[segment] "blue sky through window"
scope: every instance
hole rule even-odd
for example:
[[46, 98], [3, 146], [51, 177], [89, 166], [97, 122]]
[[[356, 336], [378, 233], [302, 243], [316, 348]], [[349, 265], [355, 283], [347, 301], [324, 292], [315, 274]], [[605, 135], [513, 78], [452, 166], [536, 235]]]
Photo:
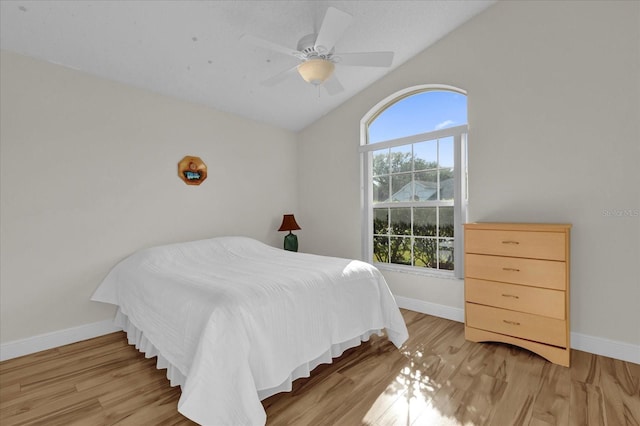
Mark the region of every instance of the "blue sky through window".
[[376, 118], [368, 127], [369, 143], [374, 143], [451, 127], [467, 124], [467, 100], [465, 95], [456, 92], [446, 91], [426, 91], [402, 99], [389, 107]]

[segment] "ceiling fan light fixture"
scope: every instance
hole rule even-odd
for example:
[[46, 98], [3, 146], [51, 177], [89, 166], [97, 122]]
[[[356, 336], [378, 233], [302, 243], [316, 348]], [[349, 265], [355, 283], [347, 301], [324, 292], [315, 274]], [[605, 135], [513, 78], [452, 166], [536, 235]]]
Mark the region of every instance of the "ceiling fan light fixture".
[[298, 72], [303, 79], [307, 82], [317, 86], [323, 83], [330, 78], [333, 73], [335, 66], [331, 61], [324, 59], [310, 59], [300, 64], [297, 68]]

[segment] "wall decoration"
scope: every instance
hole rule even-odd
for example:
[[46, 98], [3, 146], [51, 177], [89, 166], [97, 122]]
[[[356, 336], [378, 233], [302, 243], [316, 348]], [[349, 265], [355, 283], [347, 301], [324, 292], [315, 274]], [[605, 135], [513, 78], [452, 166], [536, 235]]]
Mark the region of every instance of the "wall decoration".
[[178, 164], [178, 176], [188, 185], [199, 185], [207, 178], [207, 166], [199, 157], [191, 156], [185, 156]]

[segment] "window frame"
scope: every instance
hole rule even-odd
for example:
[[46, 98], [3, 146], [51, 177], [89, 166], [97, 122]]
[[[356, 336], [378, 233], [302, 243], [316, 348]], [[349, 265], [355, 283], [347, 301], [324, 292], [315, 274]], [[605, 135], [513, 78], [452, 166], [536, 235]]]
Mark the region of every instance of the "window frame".
[[[468, 124], [398, 138], [369, 144], [368, 126], [386, 109], [407, 97], [430, 91], [448, 91], [466, 95], [466, 91], [452, 86], [431, 84], [411, 87], [398, 92], [388, 97], [377, 104], [362, 118], [360, 125], [360, 141], [359, 152], [361, 171], [361, 191], [362, 245], [362, 260], [373, 264], [380, 269], [444, 278], [463, 278], [463, 225], [467, 220], [468, 195], [467, 190], [467, 150]], [[390, 263], [373, 262], [373, 213], [374, 207], [409, 207], [418, 204], [431, 206], [442, 205], [441, 202], [401, 202], [374, 204], [372, 187], [373, 177], [372, 171], [373, 163], [373, 152], [385, 149], [453, 136], [454, 140], [454, 271]]]

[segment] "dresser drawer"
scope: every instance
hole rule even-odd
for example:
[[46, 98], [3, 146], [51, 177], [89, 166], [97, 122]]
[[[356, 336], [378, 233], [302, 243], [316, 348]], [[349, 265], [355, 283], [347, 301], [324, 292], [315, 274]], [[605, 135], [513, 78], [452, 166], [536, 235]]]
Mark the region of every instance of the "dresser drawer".
[[468, 229], [465, 232], [465, 252], [515, 257], [519, 257], [562, 261], [566, 260], [565, 245], [565, 233], [555, 232], [540, 232], [505, 230], [490, 230]]
[[567, 279], [566, 262], [531, 259], [471, 254], [465, 254], [465, 277], [533, 286], [561, 290], [565, 290]]
[[488, 305], [511, 310], [529, 313], [564, 320], [566, 316], [565, 313], [565, 292], [563, 291], [540, 288], [467, 278], [465, 281], [465, 300], [477, 304]]
[[508, 335], [561, 347], [566, 347], [567, 343], [567, 326], [566, 321], [525, 313], [470, 303], [466, 303], [465, 320], [467, 326], [475, 328]]

